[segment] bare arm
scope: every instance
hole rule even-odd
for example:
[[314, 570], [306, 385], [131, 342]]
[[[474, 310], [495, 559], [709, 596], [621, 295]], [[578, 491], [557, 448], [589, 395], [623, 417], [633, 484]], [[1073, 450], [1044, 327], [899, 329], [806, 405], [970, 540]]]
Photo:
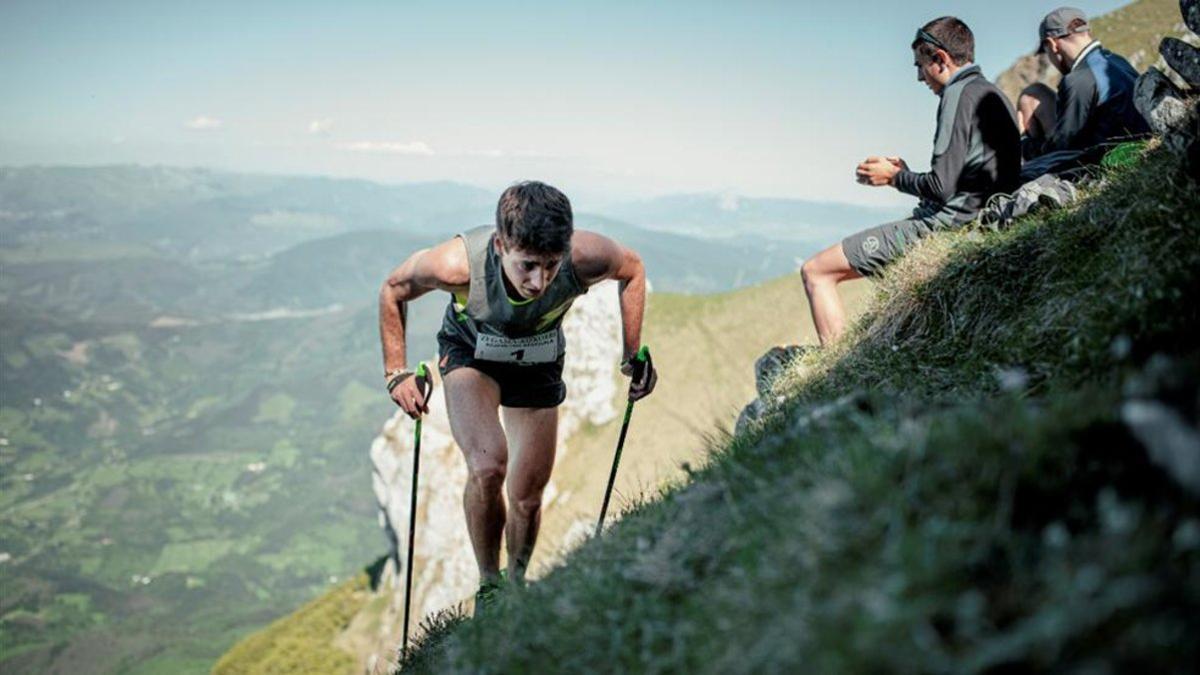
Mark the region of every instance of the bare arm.
[[641, 344], [641, 331], [644, 314], [646, 282], [644, 266], [641, 259], [636, 252], [608, 238], [592, 232], [575, 231], [572, 241], [572, 261], [579, 279], [587, 287], [606, 279], [616, 279], [619, 283], [619, 295], [623, 332], [623, 354], [625, 359], [630, 359], [636, 354]]
[[1020, 134], [1025, 134], [1029, 131], [1031, 126], [1040, 101], [1032, 95], [1023, 94], [1018, 98], [1017, 114], [1018, 130]]
[[[432, 248], [416, 252], [390, 273], [382, 286], [379, 296], [379, 318], [385, 377], [390, 373], [407, 369], [406, 336], [407, 303], [433, 290], [459, 291], [469, 285], [469, 271], [467, 265], [465, 246], [458, 237]], [[397, 387], [392, 393], [396, 402], [410, 414], [414, 412], [405, 404], [411, 401], [412, 387]], [[424, 401], [421, 397], [417, 407], [424, 408]]]

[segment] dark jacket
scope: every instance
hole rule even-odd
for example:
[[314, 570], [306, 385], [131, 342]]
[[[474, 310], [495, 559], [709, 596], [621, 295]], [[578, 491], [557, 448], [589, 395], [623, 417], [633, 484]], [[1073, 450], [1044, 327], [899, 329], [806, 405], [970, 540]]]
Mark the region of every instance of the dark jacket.
[[921, 198], [925, 205], [946, 212], [945, 225], [957, 225], [973, 220], [990, 195], [1000, 192], [1010, 192], [1016, 188], [1021, 159], [1020, 138], [1013, 110], [1004, 94], [983, 76], [978, 66], [972, 65], [957, 72], [941, 93], [930, 172], [902, 171], [895, 176], [894, 185], [898, 190]]
[[1092, 42], [1059, 84], [1057, 103], [1057, 121], [1043, 148], [1044, 152], [1067, 150], [1082, 150], [1120, 138], [1145, 135], [1149, 132], [1148, 125], [1134, 106], [1133, 93], [1138, 73], [1125, 59], [1101, 47], [1099, 42]]

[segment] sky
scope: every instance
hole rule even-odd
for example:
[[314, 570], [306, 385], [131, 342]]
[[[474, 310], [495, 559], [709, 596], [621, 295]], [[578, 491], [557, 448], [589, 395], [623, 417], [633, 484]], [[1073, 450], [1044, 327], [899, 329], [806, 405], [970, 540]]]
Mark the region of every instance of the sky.
[[[539, 179], [557, 185], [574, 198], [596, 203], [678, 192], [710, 192], [890, 205], [909, 202], [892, 190], [863, 187], [853, 181], [854, 164], [870, 154], [897, 154], [919, 170], [928, 168], [937, 98], [917, 81], [909, 44], [918, 25], [949, 12], [965, 20], [976, 36], [976, 60], [991, 78], [1035, 46], [1037, 23], [1055, 4], [1028, 0], [998, 2], [626, 2], [268, 2], [0, 1], [0, 165], [133, 163], [207, 167], [237, 171], [357, 177], [392, 183], [449, 180], [498, 189], [520, 179]], [[1075, 3], [1092, 17], [1125, 4], [1119, 0], [1088, 0]]]

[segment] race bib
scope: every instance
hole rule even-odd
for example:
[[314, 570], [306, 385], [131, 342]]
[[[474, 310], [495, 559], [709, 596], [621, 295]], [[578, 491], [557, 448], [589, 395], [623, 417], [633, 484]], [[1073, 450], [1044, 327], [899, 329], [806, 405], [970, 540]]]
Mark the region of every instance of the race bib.
[[512, 363], [522, 365], [555, 362], [559, 356], [559, 338], [557, 329], [532, 336], [520, 338], [512, 338], [481, 333], [477, 335], [474, 355], [476, 359], [488, 361]]

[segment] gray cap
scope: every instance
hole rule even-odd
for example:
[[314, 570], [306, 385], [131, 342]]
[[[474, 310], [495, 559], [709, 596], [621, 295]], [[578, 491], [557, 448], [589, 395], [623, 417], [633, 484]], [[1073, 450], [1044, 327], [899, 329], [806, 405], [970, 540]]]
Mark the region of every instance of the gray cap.
[[[1090, 31], [1086, 16], [1082, 10], [1071, 7], [1061, 7], [1052, 11], [1044, 17], [1039, 27], [1039, 43], [1037, 53], [1045, 50], [1045, 38], [1053, 38], [1062, 37], [1072, 33]], [[1073, 31], [1069, 27], [1074, 20], [1080, 20], [1084, 23]]]

